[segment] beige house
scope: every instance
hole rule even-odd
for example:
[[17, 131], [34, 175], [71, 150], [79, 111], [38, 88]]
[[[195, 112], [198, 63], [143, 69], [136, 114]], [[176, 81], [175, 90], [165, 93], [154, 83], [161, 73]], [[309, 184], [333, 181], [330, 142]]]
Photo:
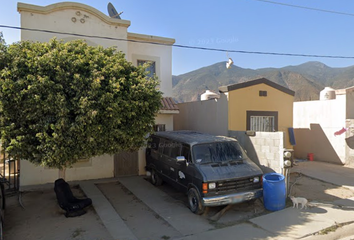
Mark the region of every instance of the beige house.
[[220, 95], [218, 99], [214, 98], [210, 100], [177, 104], [180, 110], [180, 114], [174, 116], [174, 128], [177, 130], [194, 130], [219, 135], [229, 136], [237, 138], [241, 145], [247, 150], [249, 157], [259, 165], [266, 172], [270, 171], [283, 172], [283, 150], [292, 148], [289, 138], [288, 129], [292, 127], [294, 92], [291, 90], [264, 78], [260, 78], [251, 81], [219, 87]]
[[264, 78], [260, 78], [252, 81], [225, 86], [219, 88], [220, 92], [228, 93], [228, 106], [229, 110], [228, 121], [228, 127], [229, 131], [246, 131], [248, 130], [266, 132], [284, 132], [285, 136], [284, 146], [287, 148], [292, 148], [292, 147], [288, 133], [288, 128], [292, 127], [294, 94], [296, 94], [291, 90]]
[[[44, 32], [21, 30], [21, 40], [27, 40], [45, 42], [49, 41], [53, 37], [67, 41], [79, 38], [83, 39], [92, 46], [115, 47], [120, 51], [125, 52], [126, 59], [136, 65], [141, 64], [147, 61], [151, 62], [152, 66], [149, 70], [155, 73], [160, 81], [160, 89], [163, 93], [164, 98], [162, 102], [163, 107], [156, 117], [157, 128], [173, 129], [173, 115], [179, 112], [171, 97], [172, 95], [172, 46], [175, 42], [174, 39], [128, 32], [131, 22], [126, 20], [111, 18], [99, 11], [89, 6], [83, 4], [70, 2], [62, 2], [43, 7], [39, 6], [22, 3], [18, 3], [18, 11], [21, 16], [21, 28], [48, 30], [53, 32]], [[133, 175], [144, 174], [145, 159], [144, 148], [139, 151], [134, 153], [121, 153], [114, 156], [104, 155], [84, 160], [76, 164], [73, 168], [67, 169], [66, 174], [66, 181], [102, 178], [106, 178], [124, 175]], [[21, 162], [21, 171], [20, 180], [21, 186], [41, 184], [52, 182], [58, 178], [58, 170], [41, 167], [37, 167], [25, 160]], [[91, 37], [78, 37], [66, 33], [69, 33], [90, 36], [108, 37], [106, 39]]]
[[294, 124], [293, 122], [295, 137], [297, 143], [295, 147], [295, 155], [297, 158], [306, 159], [308, 154], [312, 153], [315, 161], [321, 161], [339, 164], [354, 165], [354, 143], [353, 139], [354, 131], [354, 87], [349, 88], [336, 90], [329, 88], [325, 88], [320, 95], [320, 100], [299, 102], [294, 102]]

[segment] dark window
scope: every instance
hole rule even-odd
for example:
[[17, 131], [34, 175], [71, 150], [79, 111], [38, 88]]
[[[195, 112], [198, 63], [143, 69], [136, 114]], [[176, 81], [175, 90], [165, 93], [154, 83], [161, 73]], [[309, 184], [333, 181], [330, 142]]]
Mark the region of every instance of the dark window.
[[263, 132], [273, 132], [278, 131], [278, 112], [268, 111], [247, 111], [247, 130]]
[[150, 146], [149, 146], [151, 149], [158, 150], [160, 139], [161, 138], [153, 137], [152, 138], [150, 142]]
[[267, 94], [267, 91], [259, 91], [259, 96], [265, 96], [266, 98]]
[[156, 73], [156, 65], [155, 61], [145, 60], [137, 60], [137, 65], [139, 66], [143, 66], [145, 63], [146, 68], [145, 68], [147, 76], [150, 78], [154, 76]]
[[170, 157], [172, 158], [176, 158], [177, 156], [181, 156], [181, 144], [179, 143], [172, 143], [171, 150], [171, 152]]
[[165, 124], [158, 124], [154, 125], [154, 131], [156, 132], [165, 131]]
[[187, 162], [191, 162], [191, 158], [190, 155], [191, 157], [190, 151], [190, 147], [187, 145], [183, 145], [182, 147], [181, 156], [184, 156], [187, 161]]
[[171, 154], [173, 143], [167, 140], [166, 139], [163, 143], [163, 154], [168, 156], [172, 155]]

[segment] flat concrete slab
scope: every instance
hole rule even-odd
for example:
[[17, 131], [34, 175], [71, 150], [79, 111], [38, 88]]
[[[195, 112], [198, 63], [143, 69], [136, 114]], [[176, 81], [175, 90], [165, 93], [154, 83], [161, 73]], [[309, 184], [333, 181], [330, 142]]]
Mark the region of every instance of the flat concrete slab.
[[327, 182], [335, 184], [335, 185], [344, 186], [354, 190], [354, 183], [353, 179], [354, 173], [354, 168], [347, 167], [340, 165], [333, 164], [321, 162], [311, 161], [307, 161], [305, 162], [301, 162], [297, 163], [298, 165], [291, 169], [291, 172], [296, 172]]
[[251, 224], [246, 223], [242, 223], [237, 225], [225, 228], [200, 233], [193, 235], [180, 238], [177, 240], [214, 240], [218, 239], [227, 240], [233, 240], [238, 239], [236, 240], [264, 239], [270, 239], [274, 240], [279, 239], [286, 240], [291, 238], [284, 237], [278, 238], [273, 234]]
[[119, 182], [123, 185], [150, 208], [184, 236], [204, 232], [210, 230], [215, 227], [209, 223], [208, 220], [201, 217], [192, 213], [186, 206], [170, 197], [170, 196], [156, 188], [149, 182], [142, 177], [136, 176], [130, 177], [118, 178]]
[[139, 240], [136, 237], [126, 225], [110, 203], [102, 193], [96, 186], [93, 181], [85, 181], [80, 183], [80, 187], [88, 197], [92, 199], [93, 205], [96, 211], [104, 225], [107, 229], [113, 239], [135, 240]]
[[331, 207], [326, 204], [325, 206], [318, 204], [316, 206], [305, 209], [288, 208], [249, 220], [253, 223], [277, 236], [286, 236], [292, 238], [301, 238], [317, 232], [323, 229], [330, 227], [339, 223], [345, 223], [354, 221], [354, 215], [352, 211], [343, 210], [336, 206]]

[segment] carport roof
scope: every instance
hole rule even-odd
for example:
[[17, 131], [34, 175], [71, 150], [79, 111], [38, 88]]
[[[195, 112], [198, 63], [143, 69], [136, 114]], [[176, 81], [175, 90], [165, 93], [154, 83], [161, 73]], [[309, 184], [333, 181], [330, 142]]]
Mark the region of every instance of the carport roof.
[[273, 82], [265, 78], [261, 78], [257, 79], [241, 83], [232, 84], [232, 85], [223, 86], [219, 87], [219, 92], [223, 92], [221, 93], [232, 91], [238, 89], [244, 88], [259, 84], [265, 84], [274, 88], [278, 90], [293, 96], [295, 95], [295, 92], [291, 90], [290, 89]]

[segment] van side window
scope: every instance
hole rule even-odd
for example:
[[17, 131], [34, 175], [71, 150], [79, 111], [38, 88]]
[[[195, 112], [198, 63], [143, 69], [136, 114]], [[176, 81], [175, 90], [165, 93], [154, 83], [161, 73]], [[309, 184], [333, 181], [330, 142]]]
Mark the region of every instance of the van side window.
[[153, 136], [150, 143], [150, 148], [154, 150], [158, 150], [160, 140], [161, 139]]
[[173, 142], [171, 148], [171, 152], [170, 157], [175, 158], [178, 156], [181, 156], [181, 144], [176, 142]]
[[163, 143], [163, 154], [169, 156], [170, 156], [172, 148], [172, 142], [167, 140], [166, 139]]
[[187, 162], [191, 162], [191, 158], [190, 147], [187, 145], [183, 145], [182, 147], [181, 156], [184, 156], [187, 161]]

